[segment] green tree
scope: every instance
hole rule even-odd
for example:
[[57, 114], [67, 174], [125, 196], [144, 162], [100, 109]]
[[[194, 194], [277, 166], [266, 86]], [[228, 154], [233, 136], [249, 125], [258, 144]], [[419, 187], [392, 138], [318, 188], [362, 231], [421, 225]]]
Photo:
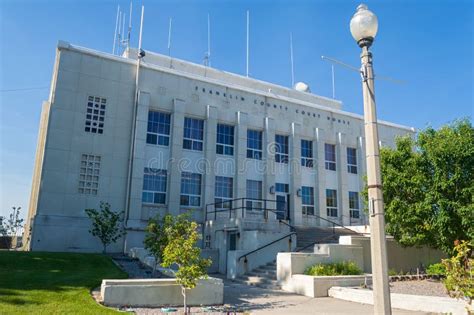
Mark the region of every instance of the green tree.
[[381, 148], [381, 166], [387, 230], [398, 242], [405, 246], [413, 246], [426, 245], [443, 250], [447, 254], [451, 253], [454, 240], [474, 240], [474, 130], [469, 120], [464, 119], [442, 127], [438, 131], [430, 127], [420, 132], [416, 140], [409, 137], [402, 137], [397, 139], [395, 149]]
[[0, 236], [16, 236], [16, 235], [18, 231], [23, 225], [23, 219], [20, 219], [20, 213], [21, 207], [12, 207], [12, 211], [10, 214], [8, 220], [4, 217], [0, 217]]
[[99, 238], [103, 246], [103, 253], [106, 254], [107, 246], [116, 242], [120, 238], [126, 234], [122, 224], [122, 216], [124, 212], [115, 212], [110, 209], [110, 204], [106, 202], [100, 202], [100, 211], [93, 209], [86, 209], [85, 211], [88, 216], [92, 222], [92, 226], [89, 232], [94, 236]]
[[195, 245], [200, 238], [197, 223], [189, 220], [189, 214], [182, 214], [177, 216], [173, 216], [168, 214], [161, 219], [158, 217], [149, 221], [147, 229], [147, 234], [145, 238], [145, 247], [160, 261], [162, 266], [168, 268], [174, 265], [179, 268], [175, 273], [177, 283], [181, 286], [184, 302], [184, 307], [185, 313], [187, 313], [186, 296], [186, 291], [195, 287], [199, 279], [207, 277], [206, 269], [212, 264], [211, 259], [204, 259], [200, 257], [201, 249]]

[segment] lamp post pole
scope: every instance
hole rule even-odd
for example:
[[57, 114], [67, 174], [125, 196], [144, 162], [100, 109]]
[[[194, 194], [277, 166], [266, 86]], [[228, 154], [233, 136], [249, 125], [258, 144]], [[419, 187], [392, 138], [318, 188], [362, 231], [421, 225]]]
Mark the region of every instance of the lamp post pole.
[[362, 49], [361, 58], [361, 69], [364, 109], [364, 116], [366, 147], [367, 178], [368, 190], [370, 232], [372, 274], [374, 309], [374, 314], [391, 314], [391, 307], [386, 244], [385, 225], [383, 202], [382, 184], [380, 166], [380, 153], [375, 100], [374, 79], [372, 60], [372, 53], [368, 50], [373, 41], [378, 29], [378, 24], [377, 17], [364, 5], [359, 5], [356, 13], [351, 21], [351, 32], [354, 38]]

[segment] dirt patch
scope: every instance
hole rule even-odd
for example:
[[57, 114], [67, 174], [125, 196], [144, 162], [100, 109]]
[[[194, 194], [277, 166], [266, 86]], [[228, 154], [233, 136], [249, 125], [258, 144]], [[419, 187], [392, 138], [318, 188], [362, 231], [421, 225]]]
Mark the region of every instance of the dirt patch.
[[445, 297], [449, 297], [445, 288], [442, 282], [435, 280], [421, 280], [417, 281], [399, 281], [390, 283], [390, 293], [397, 293], [415, 295], [434, 296]]

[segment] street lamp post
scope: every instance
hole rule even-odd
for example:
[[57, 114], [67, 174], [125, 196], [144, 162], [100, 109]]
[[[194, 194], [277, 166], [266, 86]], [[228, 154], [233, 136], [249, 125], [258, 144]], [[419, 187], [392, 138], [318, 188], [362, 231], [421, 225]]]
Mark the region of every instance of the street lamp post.
[[371, 254], [373, 287], [374, 307], [374, 314], [391, 314], [391, 309], [387, 258], [382, 188], [380, 165], [379, 146], [376, 111], [375, 101], [374, 80], [372, 61], [372, 55], [369, 49], [374, 39], [378, 29], [378, 21], [376, 16], [370, 11], [366, 5], [362, 4], [357, 7], [357, 10], [350, 22], [350, 29], [352, 34], [358, 45], [362, 48], [361, 59], [361, 70], [364, 106], [364, 115], [366, 146], [367, 178], [368, 183], [369, 217], [371, 232]]

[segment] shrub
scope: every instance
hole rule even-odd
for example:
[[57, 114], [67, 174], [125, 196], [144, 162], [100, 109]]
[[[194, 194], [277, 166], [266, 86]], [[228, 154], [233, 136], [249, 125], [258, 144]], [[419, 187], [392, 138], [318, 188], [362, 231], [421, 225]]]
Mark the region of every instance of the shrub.
[[443, 259], [442, 262], [446, 269], [446, 278], [443, 282], [451, 297], [460, 298], [466, 298], [471, 304], [474, 297], [474, 259], [472, 258], [473, 248], [473, 244], [471, 242], [463, 241], [455, 241], [454, 256], [448, 259]]
[[446, 270], [445, 266], [441, 263], [435, 263], [437, 264], [432, 264], [427, 267], [426, 272], [429, 275], [444, 275], [446, 274]]
[[363, 274], [362, 270], [355, 263], [351, 261], [343, 261], [345, 262], [329, 263], [326, 264], [320, 263], [307, 268], [304, 273], [307, 275], [318, 276], [326, 276], [349, 275], [359, 275]]

